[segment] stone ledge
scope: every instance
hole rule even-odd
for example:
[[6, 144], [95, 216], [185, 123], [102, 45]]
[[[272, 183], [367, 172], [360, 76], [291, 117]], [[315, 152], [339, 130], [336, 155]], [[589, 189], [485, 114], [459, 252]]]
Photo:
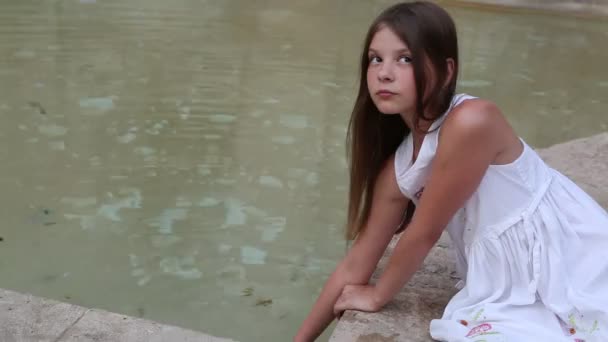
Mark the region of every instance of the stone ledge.
[[[448, 241], [444, 235], [426, 259], [423, 266], [391, 303], [380, 312], [370, 313], [347, 311], [336, 327], [329, 342], [349, 342], [353, 341], [364, 342], [421, 342], [432, 341], [428, 332], [430, 320], [441, 317], [444, 307], [456, 291], [454, 287], [456, 281], [453, 277], [453, 264], [447, 251]], [[572, 179], [600, 203], [604, 208], [608, 208], [608, 136], [608, 132], [595, 136], [556, 145], [538, 152], [542, 158], [550, 165]], [[394, 237], [372, 278], [376, 280], [386, 262], [397, 240]]]
[[229, 342], [233, 340], [217, 338], [202, 333], [141, 319], [94, 309], [90, 309], [2, 289], [0, 289], [0, 342], [97, 342], [101, 341], [130, 342]]

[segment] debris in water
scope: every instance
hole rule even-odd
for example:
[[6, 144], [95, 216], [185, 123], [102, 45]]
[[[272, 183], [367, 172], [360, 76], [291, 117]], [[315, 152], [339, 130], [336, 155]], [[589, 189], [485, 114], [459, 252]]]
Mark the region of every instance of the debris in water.
[[242, 294], [243, 292], [242, 296], [249, 296], [253, 295], [254, 289], [251, 287], [249, 287], [242, 290]]
[[33, 108], [37, 109], [38, 110], [40, 114], [45, 115], [47, 114], [46, 110], [44, 108], [39, 102], [35, 101], [29, 101], [28, 104], [29, 105]]
[[255, 306], [263, 306], [265, 307], [271, 305], [273, 302], [273, 300], [268, 298], [269, 299], [259, 298], [256, 302]]

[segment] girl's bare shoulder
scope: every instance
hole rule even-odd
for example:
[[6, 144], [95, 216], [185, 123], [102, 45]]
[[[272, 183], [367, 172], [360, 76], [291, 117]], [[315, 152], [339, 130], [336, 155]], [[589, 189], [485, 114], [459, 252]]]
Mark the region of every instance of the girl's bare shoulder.
[[489, 100], [481, 99], [473, 99], [465, 101], [456, 107], [450, 112], [442, 126], [440, 134], [445, 146], [460, 141], [467, 142], [469, 146], [472, 144], [481, 144], [488, 150], [496, 154], [503, 154], [520, 149], [519, 139], [497, 105]]
[[491, 129], [495, 126], [500, 124], [505, 121], [502, 113], [496, 104], [486, 99], [477, 98], [473, 99], [467, 100], [455, 107], [449, 114], [446, 119], [444, 126], [460, 128], [480, 128]]

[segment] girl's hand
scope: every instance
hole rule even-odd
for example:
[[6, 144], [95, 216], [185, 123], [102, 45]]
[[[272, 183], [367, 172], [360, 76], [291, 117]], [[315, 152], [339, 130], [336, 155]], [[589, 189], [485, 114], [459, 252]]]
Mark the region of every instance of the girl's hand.
[[334, 306], [334, 315], [339, 318], [345, 310], [353, 310], [369, 312], [375, 312], [380, 310], [382, 306], [377, 298], [374, 285], [346, 285]]

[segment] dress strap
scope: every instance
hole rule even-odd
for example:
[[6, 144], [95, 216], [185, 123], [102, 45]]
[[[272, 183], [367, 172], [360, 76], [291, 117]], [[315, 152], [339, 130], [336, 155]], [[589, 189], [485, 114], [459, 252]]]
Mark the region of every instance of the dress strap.
[[439, 127], [445, 120], [446, 119], [448, 114], [457, 106], [463, 102], [467, 100], [474, 99], [478, 98], [477, 97], [469, 95], [465, 93], [460, 93], [462, 94], [456, 94], [453, 98], [449, 107], [444, 114], [434, 121], [430, 129], [432, 131], [439, 128]]

